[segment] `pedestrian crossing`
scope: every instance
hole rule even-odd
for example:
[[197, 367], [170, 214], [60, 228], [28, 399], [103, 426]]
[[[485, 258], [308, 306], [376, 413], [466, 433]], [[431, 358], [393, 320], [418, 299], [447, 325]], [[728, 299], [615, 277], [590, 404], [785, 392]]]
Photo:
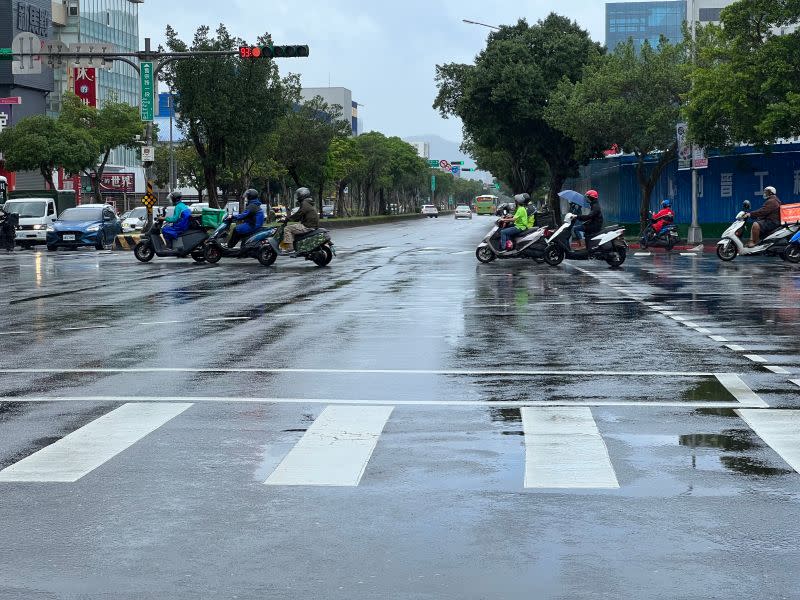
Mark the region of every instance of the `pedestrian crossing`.
[[[586, 406], [524, 406], [518, 409], [522, 424], [524, 469], [519, 475], [519, 488], [527, 490], [613, 490], [624, 486], [618, 477], [619, 466], [609, 451], [592, 409]], [[395, 407], [384, 405], [330, 405], [323, 409], [262, 483], [270, 487], [356, 487], [360, 485], [373, 455], [391, 423]], [[192, 403], [164, 402], [141, 402], [124, 404], [56, 441], [0, 470], [0, 485], [32, 483], [76, 483], [96, 470], [113, 469], [113, 460], [135, 444], [146, 444], [148, 436], [193, 407]], [[800, 409], [743, 408], [734, 413], [794, 471], [800, 473]]]

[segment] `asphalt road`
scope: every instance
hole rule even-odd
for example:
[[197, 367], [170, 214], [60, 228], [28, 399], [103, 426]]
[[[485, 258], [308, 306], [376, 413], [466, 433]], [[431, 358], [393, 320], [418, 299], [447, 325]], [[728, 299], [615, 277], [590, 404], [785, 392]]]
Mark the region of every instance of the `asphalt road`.
[[252, 261], [225, 260], [215, 267], [163, 258], [139, 265], [129, 252], [22, 252], [0, 259], [0, 599], [339, 598], [487, 599], [800, 598], [800, 473], [800, 269], [775, 260], [742, 258], [725, 265], [712, 255], [632, 254], [621, 271], [601, 262], [566, 263], [557, 269], [518, 260], [479, 265], [473, 253], [492, 219], [465, 221], [443, 218], [333, 232], [339, 254], [326, 270], [304, 261], [281, 259], [269, 270]]

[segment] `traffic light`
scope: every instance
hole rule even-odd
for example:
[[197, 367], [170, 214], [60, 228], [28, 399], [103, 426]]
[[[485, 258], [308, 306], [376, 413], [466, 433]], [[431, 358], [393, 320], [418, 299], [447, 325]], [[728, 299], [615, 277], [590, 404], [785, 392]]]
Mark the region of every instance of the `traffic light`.
[[309, 47], [306, 45], [271, 45], [267, 46], [241, 46], [239, 49], [240, 58], [244, 59], [273, 58], [297, 58], [309, 56]]

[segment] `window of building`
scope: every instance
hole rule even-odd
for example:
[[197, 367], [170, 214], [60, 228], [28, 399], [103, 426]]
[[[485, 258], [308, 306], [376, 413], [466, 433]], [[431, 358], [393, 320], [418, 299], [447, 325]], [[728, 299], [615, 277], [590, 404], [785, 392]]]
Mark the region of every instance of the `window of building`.
[[721, 16], [722, 8], [699, 8], [699, 18], [700, 22], [718, 22], [721, 20]]

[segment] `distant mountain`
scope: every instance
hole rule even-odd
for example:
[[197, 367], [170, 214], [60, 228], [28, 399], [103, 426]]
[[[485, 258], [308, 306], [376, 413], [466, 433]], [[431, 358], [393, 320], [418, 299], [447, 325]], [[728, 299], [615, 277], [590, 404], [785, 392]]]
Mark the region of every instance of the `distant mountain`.
[[[465, 167], [474, 168], [475, 164], [474, 160], [460, 150], [460, 143], [445, 139], [437, 135], [431, 134], [429, 135], [420, 135], [404, 137], [404, 140], [410, 142], [427, 142], [430, 146], [430, 158], [439, 160], [444, 159], [450, 161], [463, 161]], [[491, 174], [487, 172], [479, 171], [478, 172], [464, 173], [463, 176], [470, 179], [479, 179], [484, 181], [491, 182], [492, 178]]]

